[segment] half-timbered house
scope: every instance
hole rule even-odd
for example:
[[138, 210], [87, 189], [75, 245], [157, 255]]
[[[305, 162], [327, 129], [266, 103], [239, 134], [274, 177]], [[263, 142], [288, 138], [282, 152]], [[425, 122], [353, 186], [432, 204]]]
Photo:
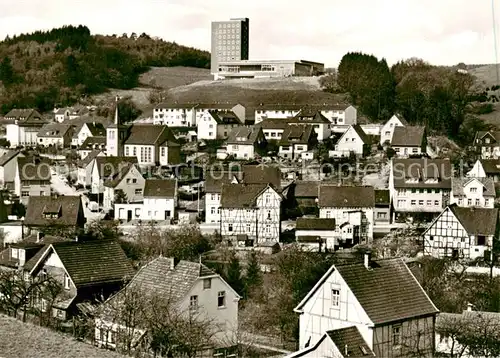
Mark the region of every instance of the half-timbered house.
[[373, 261], [367, 253], [363, 262], [344, 265], [333, 265], [294, 310], [300, 314], [299, 323], [299, 348], [314, 345], [329, 331], [355, 326], [376, 356], [385, 358], [418, 356], [423, 357], [433, 357], [435, 342], [435, 322], [438, 311], [406, 264], [400, 258]]
[[220, 211], [221, 215], [220, 228], [221, 235], [226, 239], [250, 246], [273, 243], [277, 243], [279, 241], [281, 221], [281, 206], [282, 196], [272, 184], [222, 184]]
[[489, 258], [495, 237], [498, 237], [499, 228], [498, 209], [494, 208], [464, 208], [454, 204], [447, 207], [430, 225], [423, 234], [424, 242], [424, 254], [439, 258], [448, 257], [470, 259], [474, 259], [486, 256]]

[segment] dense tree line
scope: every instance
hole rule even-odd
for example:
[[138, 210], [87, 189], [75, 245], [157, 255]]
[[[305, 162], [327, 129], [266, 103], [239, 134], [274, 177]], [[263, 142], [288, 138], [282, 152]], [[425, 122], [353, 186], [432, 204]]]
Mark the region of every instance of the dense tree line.
[[[379, 60], [375, 56], [356, 52], [345, 54], [339, 65], [337, 77], [337, 91], [348, 92], [352, 101], [370, 120], [376, 121], [387, 120], [393, 113], [400, 113], [410, 124], [427, 126], [429, 130], [444, 134], [456, 139], [460, 139], [470, 132], [469, 124], [479, 125], [475, 118], [470, 118], [474, 113], [472, 103], [482, 98], [483, 102], [489, 98], [483, 93], [475, 93], [473, 87], [474, 79], [470, 74], [457, 72], [455, 69], [433, 66], [420, 59], [413, 58], [396, 63], [390, 69], [385, 59]], [[331, 86], [323, 86], [327, 90], [335, 87]]]
[[36, 108], [41, 111], [47, 111], [56, 106], [64, 106], [72, 104], [83, 96], [100, 93], [110, 88], [127, 89], [137, 86], [139, 75], [144, 72], [151, 66], [186, 66], [207, 68], [210, 60], [209, 53], [173, 43], [153, 39], [144, 34], [139, 37], [93, 36], [86, 26], [66, 26], [61, 28], [6, 38], [0, 45], [0, 113], [4, 114], [13, 108]]

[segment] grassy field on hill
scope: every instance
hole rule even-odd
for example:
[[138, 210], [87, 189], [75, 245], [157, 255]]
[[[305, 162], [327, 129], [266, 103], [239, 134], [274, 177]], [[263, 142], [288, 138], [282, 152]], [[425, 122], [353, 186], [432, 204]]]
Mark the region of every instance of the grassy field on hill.
[[[497, 80], [496, 69], [496, 65], [492, 64], [488, 65], [484, 65], [470, 69], [469, 68], [469, 73], [476, 77], [478, 86], [490, 87], [496, 85], [500, 85]], [[500, 67], [499, 70], [500, 72]]]
[[85, 343], [77, 341], [72, 338], [45, 328], [22, 322], [7, 316], [0, 315], [0, 357], [5, 358], [72, 358], [83, 357], [116, 358], [123, 358], [124, 356], [117, 353], [101, 349]]

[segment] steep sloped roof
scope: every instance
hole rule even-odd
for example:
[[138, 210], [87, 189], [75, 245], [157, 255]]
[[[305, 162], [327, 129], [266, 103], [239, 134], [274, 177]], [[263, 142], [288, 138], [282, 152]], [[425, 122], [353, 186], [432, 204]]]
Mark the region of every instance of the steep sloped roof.
[[465, 185], [472, 181], [476, 180], [480, 182], [484, 187], [483, 195], [490, 196], [494, 196], [496, 195], [494, 182], [492, 178], [483, 178], [454, 177], [452, 180], [452, 189], [453, 195], [458, 196], [465, 195], [464, 190]]
[[17, 150], [10, 150], [0, 157], [0, 166], [4, 166], [5, 165], [18, 155], [22, 153], [21, 152]]
[[[409, 159], [392, 159], [392, 165], [393, 183], [395, 188], [428, 188], [451, 189], [452, 167], [449, 159], [407, 158]], [[410, 179], [413, 181], [408, 181]]]
[[342, 354], [347, 353], [343, 356], [346, 358], [350, 358], [375, 357], [375, 353], [372, 351], [367, 343], [364, 339], [356, 326], [352, 326], [350, 327], [327, 331], [326, 333], [334, 343], [337, 348]]
[[175, 179], [148, 179], [145, 181], [144, 196], [145, 197], [172, 198], [175, 197], [176, 191], [177, 183]]
[[47, 159], [41, 159], [37, 157], [18, 157], [17, 168], [21, 181], [50, 181], [51, 179], [50, 164]]
[[221, 208], [251, 208], [255, 207], [257, 198], [265, 189], [269, 184], [223, 184], [221, 194]]
[[228, 138], [226, 142], [227, 144], [248, 145], [254, 145], [257, 141], [259, 134], [263, 135], [261, 128], [237, 127], [229, 133]]
[[464, 207], [460, 207], [455, 204], [449, 206], [449, 208], [464, 227], [465, 230], [471, 235], [495, 235], [498, 222], [498, 216], [499, 212], [497, 208], [476, 208], [472, 207], [468, 208]]
[[373, 187], [369, 186], [347, 186], [325, 185], [321, 185], [319, 193], [319, 201], [318, 203], [319, 207], [340, 207], [367, 208], [375, 206], [375, 191]]
[[393, 134], [391, 141], [391, 145], [398, 147], [419, 147], [423, 144], [425, 137], [425, 127], [421, 126], [395, 126]]
[[[79, 215], [82, 208], [81, 198], [78, 196], [61, 196], [56, 198], [49, 196], [30, 196], [27, 207], [24, 224], [28, 226], [44, 226], [51, 225], [74, 226], [78, 224]], [[58, 218], [46, 218], [46, 213], [54, 214], [58, 214]]]
[[281, 188], [281, 171], [279, 167], [268, 166], [263, 164], [258, 165], [244, 165], [242, 169], [243, 176], [242, 179], [244, 183], [249, 184], [272, 184], [276, 188]]

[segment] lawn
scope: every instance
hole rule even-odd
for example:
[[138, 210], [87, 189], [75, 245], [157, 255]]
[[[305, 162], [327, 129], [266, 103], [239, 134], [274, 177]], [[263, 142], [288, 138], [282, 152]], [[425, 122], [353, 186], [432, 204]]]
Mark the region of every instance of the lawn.
[[188, 67], [182, 67], [153, 67], [147, 72], [141, 75], [139, 80], [142, 86], [166, 89], [187, 85], [199, 81], [213, 80], [209, 69], [205, 69]]
[[125, 357], [117, 353], [97, 348], [91, 345], [76, 340], [70, 337], [45, 328], [22, 322], [7, 316], [0, 315], [0, 357], [5, 358], [65, 358], [88, 357], [111, 358], [121, 358]]
[[[477, 84], [481, 86], [488, 87], [495, 85], [500, 85], [497, 80], [496, 69], [496, 65], [492, 64], [488, 64], [490, 65], [485, 65], [469, 69], [469, 73], [477, 78]], [[500, 67], [499, 70], [500, 72]]]

